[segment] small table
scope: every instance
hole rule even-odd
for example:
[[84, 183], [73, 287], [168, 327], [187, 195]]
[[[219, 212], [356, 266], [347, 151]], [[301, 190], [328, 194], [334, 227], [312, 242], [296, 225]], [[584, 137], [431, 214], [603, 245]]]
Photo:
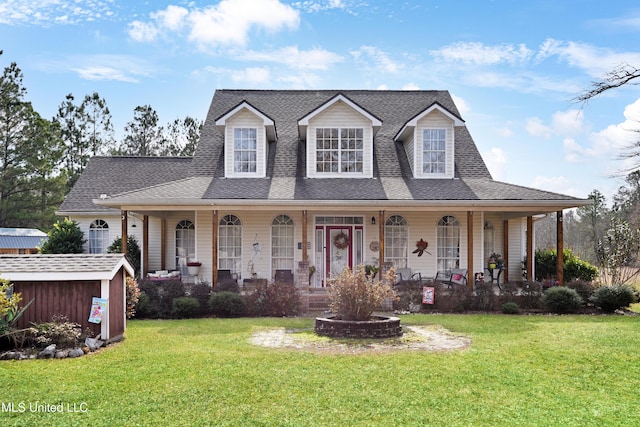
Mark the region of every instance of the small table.
[[503, 267], [498, 267], [500, 268], [486, 268], [486, 269], [489, 273], [489, 279], [490, 283], [495, 283], [497, 284], [499, 289], [502, 290], [502, 288], [500, 282], [500, 277], [504, 269]]
[[250, 279], [243, 279], [242, 287], [242, 291], [245, 292], [249, 292], [255, 290], [257, 287], [266, 285], [268, 281], [266, 280], [268, 279], [258, 278], [252, 279], [254, 278]]

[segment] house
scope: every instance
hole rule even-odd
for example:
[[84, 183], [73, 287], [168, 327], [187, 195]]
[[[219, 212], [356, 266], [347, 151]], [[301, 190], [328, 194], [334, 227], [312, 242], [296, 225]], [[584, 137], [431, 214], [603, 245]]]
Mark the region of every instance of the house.
[[[448, 91], [282, 90], [216, 90], [193, 158], [94, 157], [58, 211], [78, 222], [88, 238], [85, 252], [101, 254], [118, 235], [135, 235], [142, 246], [142, 271], [177, 270], [186, 276], [186, 262], [198, 260], [202, 265], [198, 277], [215, 284], [221, 271], [242, 280], [260, 278], [270, 280], [281, 270], [292, 273], [299, 287], [321, 288], [345, 267], [365, 264], [409, 268], [427, 278], [456, 267], [468, 271], [469, 276], [486, 268], [488, 255], [498, 251], [506, 263], [501, 280], [521, 280], [523, 271], [532, 276], [533, 217], [557, 211], [560, 246], [562, 210], [589, 204], [587, 200], [497, 181], [493, 179]], [[525, 255], [530, 265], [523, 270]]]
[[0, 254], [31, 254], [38, 253], [38, 249], [47, 239], [47, 234], [37, 229], [19, 228], [0, 228]]

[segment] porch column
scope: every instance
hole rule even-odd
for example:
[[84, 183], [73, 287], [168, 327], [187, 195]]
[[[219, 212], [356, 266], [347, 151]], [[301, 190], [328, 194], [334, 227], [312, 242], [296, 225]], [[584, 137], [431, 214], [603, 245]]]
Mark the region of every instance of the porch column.
[[124, 254], [128, 253], [127, 252], [128, 230], [128, 211], [122, 209], [121, 214], [121, 252]]
[[161, 270], [166, 270], [166, 253], [167, 249], [166, 236], [166, 230], [167, 222], [165, 218], [161, 218], [161, 242], [160, 246], [161, 266]]
[[212, 214], [212, 260], [211, 258], [212, 266], [212, 286], [214, 289], [217, 284], [218, 268], [218, 211], [213, 209]]
[[149, 268], [149, 219], [148, 215], [144, 215], [143, 218], [142, 242], [143, 252], [143, 257], [141, 269], [141, 277], [146, 277], [146, 273]]
[[526, 249], [527, 263], [526, 267], [527, 271], [527, 281], [532, 281], [533, 279], [534, 254], [533, 247], [533, 217], [528, 215], [527, 220], [527, 234]]
[[503, 278], [503, 282], [505, 283], [509, 281], [508, 267], [509, 263], [509, 221], [504, 219], [503, 224], [503, 251], [504, 267], [502, 276]]
[[302, 210], [302, 243], [301, 241], [302, 247], [302, 261], [307, 263], [308, 259], [307, 246], [308, 238], [307, 234], [308, 220], [307, 210]]
[[557, 260], [556, 277], [560, 285], [564, 285], [564, 279], [563, 275], [564, 267], [563, 244], [563, 211], [557, 211], [557, 225], [556, 223], [557, 231]]
[[[380, 209], [378, 218], [379, 232], [379, 267], [381, 271], [384, 262], [385, 262], [384, 254], [385, 252], [385, 244], [384, 246], [385, 238], [384, 230], [385, 226], [385, 212]], [[379, 277], [382, 277], [382, 270], [381, 272]]]
[[473, 289], [473, 278], [475, 273], [474, 270], [473, 256], [474, 252], [474, 243], [473, 224], [474, 218], [473, 211], [468, 211], [467, 214], [467, 271], [467, 279], [468, 277], [467, 283], [469, 288]]

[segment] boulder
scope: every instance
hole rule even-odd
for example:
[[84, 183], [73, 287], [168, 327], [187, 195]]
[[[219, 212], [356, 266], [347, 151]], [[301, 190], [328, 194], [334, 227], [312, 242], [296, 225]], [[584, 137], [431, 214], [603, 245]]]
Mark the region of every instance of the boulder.
[[43, 359], [54, 358], [56, 349], [56, 345], [54, 344], [50, 344], [52, 345], [47, 346], [44, 350], [40, 351], [37, 356], [38, 359]]

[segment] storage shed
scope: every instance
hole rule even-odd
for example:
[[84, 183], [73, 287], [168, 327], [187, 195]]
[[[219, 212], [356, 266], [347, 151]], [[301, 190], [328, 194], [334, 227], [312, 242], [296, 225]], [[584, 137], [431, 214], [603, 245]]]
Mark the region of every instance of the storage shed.
[[37, 229], [17, 228], [0, 228], [0, 254], [33, 254], [38, 253], [38, 249], [48, 238], [47, 234]]
[[[14, 291], [22, 294], [22, 306], [35, 299], [19, 320], [18, 327], [29, 327], [32, 322], [38, 323], [49, 322], [54, 315], [64, 315], [70, 320], [92, 330], [94, 335], [101, 334], [101, 339], [108, 342], [122, 339], [126, 326], [126, 276], [134, 276], [134, 270], [128, 262], [123, 254], [60, 254], [40, 255], [0, 255], [0, 278], [11, 280], [14, 286]], [[107, 305], [102, 312], [100, 324], [89, 321], [95, 297]]]

